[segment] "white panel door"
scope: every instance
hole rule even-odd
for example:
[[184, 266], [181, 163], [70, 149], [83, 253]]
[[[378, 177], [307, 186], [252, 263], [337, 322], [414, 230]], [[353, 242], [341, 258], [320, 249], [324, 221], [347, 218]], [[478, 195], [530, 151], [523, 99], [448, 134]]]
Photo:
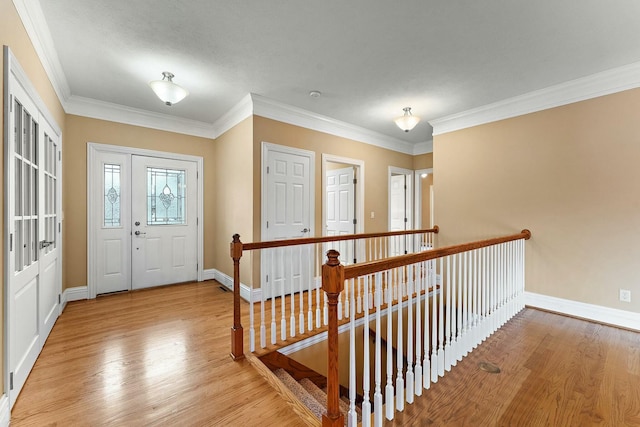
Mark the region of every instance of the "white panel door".
[[[389, 231], [402, 231], [412, 229], [412, 172], [408, 171], [405, 173], [390, 172], [389, 181]], [[391, 256], [395, 256], [407, 253], [411, 250], [411, 245], [410, 238], [403, 236], [390, 237], [389, 244], [389, 251]]]
[[166, 284], [197, 280], [197, 163], [188, 161], [167, 159], [133, 155], [131, 161], [132, 174], [131, 205], [132, 234], [131, 239], [132, 289], [137, 289]]
[[[281, 150], [270, 146], [264, 151], [265, 159], [265, 203], [265, 240], [276, 240], [298, 238], [311, 236], [312, 218], [313, 155], [308, 152], [298, 152], [289, 149]], [[263, 275], [267, 284], [264, 293], [266, 298], [287, 294], [293, 291], [306, 288], [313, 270], [300, 261], [314, 262], [310, 248], [290, 247], [270, 250], [262, 257]]]
[[7, 190], [8, 194], [7, 226], [9, 237], [5, 247], [8, 254], [8, 263], [5, 267], [8, 286], [6, 294], [8, 315], [8, 347], [9, 401], [12, 406], [25, 382], [59, 314], [59, 301], [61, 281], [60, 252], [60, 213], [61, 187], [59, 178], [60, 170], [60, 152], [59, 137], [48, 124], [25, 91], [12, 76], [10, 82], [9, 129], [15, 130], [9, 134], [5, 164], [8, 170]]
[[[326, 235], [331, 236], [353, 234], [355, 233], [355, 198], [354, 167], [345, 168], [330, 170], [326, 171], [326, 205], [327, 209], [326, 216]], [[339, 241], [327, 245], [326, 249], [336, 249], [340, 254], [340, 259], [343, 264], [349, 264], [354, 262], [354, 242], [344, 241]]]

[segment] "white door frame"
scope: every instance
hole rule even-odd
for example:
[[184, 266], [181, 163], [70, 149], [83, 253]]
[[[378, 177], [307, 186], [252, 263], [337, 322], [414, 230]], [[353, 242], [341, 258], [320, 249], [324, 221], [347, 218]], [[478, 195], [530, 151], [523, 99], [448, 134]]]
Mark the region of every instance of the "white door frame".
[[327, 184], [326, 179], [327, 163], [341, 163], [354, 166], [356, 167], [356, 173], [355, 177], [357, 181], [356, 188], [355, 203], [356, 229], [356, 233], [364, 233], [364, 177], [365, 173], [364, 170], [365, 166], [364, 161], [350, 158], [323, 153], [322, 156], [322, 228], [322, 236], [326, 235], [327, 210], [326, 190]]
[[262, 144], [261, 157], [261, 240], [264, 241], [267, 239], [267, 197], [265, 197], [267, 193], [267, 160], [269, 151], [276, 151], [296, 155], [310, 157], [310, 166], [309, 175], [312, 181], [309, 189], [310, 193], [310, 227], [312, 231], [308, 236], [313, 238], [315, 225], [315, 152], [308, 150], [294, 148], [275, 144], [263, 141]]
[[[58, 295], [57, 317], [61, 312], [62, 276], [63, 254], [63, 242], [61, 230], [63, 220], [62, 173], [62, 167], [63, 137], [61, 129], [22, 67], [8, 46], [3, 46], [4, 70], [3, 68], [4, 102], [3, 142], [4, 148], [4, 181], [5, 189], [14, 187], [15, 176], [10, 176], [10, 169], [6, 163], [13, 160], [13, 153], [9, 153], [10, 121], [11, 107], [13, 103], [13, 83], [20, 85], [36, 108], [40, 121], [46, 121], [58, 138], [57, 143], [59, 148], [58, 175], [56, 190], [59, 196], [56, 211], [58, 222], [57, 232], [58, 236], [57, 242], [58, 248], [57, 262], [58, 270], [56, 274], [55, 284]], [[4, 392], [7, 397], [7, 403], [9, 412], [16, 398], [12, 394], [10, 379], [11, 330], [12, 326], [9, 306], [12, 274], [10, 270], [11, 262], [11, 245], [9, 215], [10, 209], [14, 209], [10, 199], [10, 191], [4, 191], [4, 207], [3, 276], [4, 289], [3, 294], [3, 338], [4, 360], [3, 364]], [[47, 337], [40, 337], [43, 346]]]
[[129, 147], [88, 142], [87, 147], [87, 245], [88, 252], [87, 261], [88, 299], [96, 298], [98, 275], [96, 259], [97, 253], [97, 241], [96, 228], [100, 225], [96, 223], [97, 211], [102, 207], [90, 202], [97, 175], [93, 169], [98, 152], [108, 152], [131, 155], [137, 155], [189, 161], [197, 163], [198, 177], [197, 182], [197, 258], [198, 262], [197, 275], [197, 280], [202, 282], [204, 269], [203, 260], [203, 225], [204, 221], [203, 208], [203, 178], [198, 175], [203, 175], [203, 157]]
[[[426, 173], [427, 174], [433, 174], [433, 168], [426, 169], [415, 170], [414, 200], [414, 228], [417, 229], [426, 228], [430, 228], [432, 224], [421, 224], [422, 210], [422, 180], [421, 175]], [[433, 223], [433, 215], [432, 217], [433, 208], [430, 203], [431, 208], [430, 217]]]

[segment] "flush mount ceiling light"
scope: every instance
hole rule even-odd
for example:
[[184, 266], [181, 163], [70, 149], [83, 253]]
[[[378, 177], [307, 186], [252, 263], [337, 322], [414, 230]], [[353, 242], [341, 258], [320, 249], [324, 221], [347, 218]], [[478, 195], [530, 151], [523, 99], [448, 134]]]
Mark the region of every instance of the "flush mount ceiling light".
[[409, 132], [411, 130], [417, 125], [420, 120], [420, 118], [411, 114], [411, 107], [403, 107], [404, 115], [395, 119], [396, 125], [405, 132]]
[[162, 80], [151, 81], [149, 85], [158, 97], [160, 99], [168, 106], [172, 105], [179, 102], [187, 96], [190, 93], [185, 89], [173, 82], [174, 74], [164, 71]]

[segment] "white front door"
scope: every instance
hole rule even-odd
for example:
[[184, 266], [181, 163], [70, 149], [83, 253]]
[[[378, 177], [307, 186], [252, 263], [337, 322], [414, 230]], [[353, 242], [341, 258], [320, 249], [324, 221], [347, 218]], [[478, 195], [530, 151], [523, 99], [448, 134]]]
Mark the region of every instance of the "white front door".
[[[268, 144], [263, 144], [263, 240], [279, 240], [314, 236], [312, 232], [314, 199], [313, 195], [314, 175], [314, 153], [304, 150], [299, 150]], [[313, 270], [307, 265], [303, 265], [302, 259], [313, 265], [313, 255], [309, 247], [288, 248], [277, 248], [266, 252], [262, 258], [262, 275], [265, 285], [263, 293], [266, 298], [287, 294], [293, 291], [307, 289]]]
[[196, 250], [197, 232], [197, 165], [193, 162], [132, 155], [132, 208], [131, 212], [132, 230], [132, 288], [137, 289], [166, 284], [197, 280], [197, 254]]
[[[354, 167], [347, 167], [345, 168], [326, 170], [326, 236], [331, 236], [355, 234], [356, 230], [355, 215], [355, 196]], [[329, 244], [326, 249], [336, 249], [340, 254], [340, 259], [343, 264], [348, 264], [354, 262], [354, 242], [346, 241], [340, 241]]]
[[55, 131], [12, 73], [9, 84], [11, 98], [7, 107], [9, 114], [8, 128], [12, 130], [7, 141], [5, 164], [7, 171], [6, 195], [9, 208], [5, 211], [8, 236], [5, 246], [8, 262], [5, 266], [5, 275], [8, 283], [6, 292], [8, 316], [8, 391], [10, 406], [15, 402], [59, 314], [61, 289], [60, 240], [61, 185], [60, 180], [61, 153], [59, 131]]

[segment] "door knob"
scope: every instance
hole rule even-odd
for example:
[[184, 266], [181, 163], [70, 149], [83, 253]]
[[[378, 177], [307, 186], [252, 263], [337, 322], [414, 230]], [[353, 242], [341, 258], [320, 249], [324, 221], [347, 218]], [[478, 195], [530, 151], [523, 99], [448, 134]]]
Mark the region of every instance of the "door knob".
[[146, 235], [146, 233], [143, 233], [139, 231], [135, 231], [135, 233], [133, 233], [137, 236], [144, 235]]
[[310, 232], [310, 229], [308, 228], [303, 228], [305, 229], [301, 230], [301, 233], [306, 233]]

